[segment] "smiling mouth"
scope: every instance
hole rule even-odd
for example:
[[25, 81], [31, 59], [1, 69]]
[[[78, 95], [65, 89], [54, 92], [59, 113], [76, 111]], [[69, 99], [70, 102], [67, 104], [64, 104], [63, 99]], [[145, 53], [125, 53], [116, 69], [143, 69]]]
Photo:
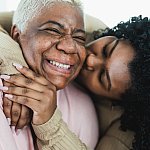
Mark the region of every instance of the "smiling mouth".
[[67, 64], [65, 64], [55, 61], [51, 60], [47, 61], [52, 65], [58, 68], [68, 70], [71, 68], [71, 65]]

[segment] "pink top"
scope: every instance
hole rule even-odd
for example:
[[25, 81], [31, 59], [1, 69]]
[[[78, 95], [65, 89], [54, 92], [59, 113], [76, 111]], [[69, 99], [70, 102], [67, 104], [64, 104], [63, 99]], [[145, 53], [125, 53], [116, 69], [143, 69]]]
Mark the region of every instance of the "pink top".
[[[23, 129], [20, 130], [18, 134], [17, 134], [13, 128], [10, 128], [9, 124], [3, 112], [2, 103], [3, 103], [2, 100], [2, 92], [0, 92], [0, 150], [34, 150], [33, 142], [31, 133], [29, 127], [27, 127]], [[1, 79], [0, 80], [0, 86], [2, 86], [3, 85]]]
[[[69, 128], [91, 149], [94, 149], [97, 143], [99, 130], [98, 129], [98, 123], [96, 114], [94, 106], [89, 96], [85, 93], [74, 83], [69, 85], [64, 89], [59, 91], [58, 92], [58, 108], [61, 110], [64, 121], [68, 124]], [[0, 146], [0, 150], [34, 150], [32, 138], [31, 133], [29, 127], [23, 128], [25, 129], [20, 130], [20, 134], [19, 132], [18, 136], [12, 127], [11, 129], [6, 118], [3, 112], [2, 103], [2, 99], [0, 96]], [[2, 85], [1, 79], [0, 81], [0, 85]]]
[[57, 100], [58, 100], [57, 103], [58, 107], [62, 113], [63, 120], [67, 123], [70, 130], [74, 132], [90, 149], [94, 149], [98, 140], [99, 134], [98, 122], [96, 112], [92, 101], [90, 97], [85, 93], [84, 93], [78, 85], [74, 83], [72, 83], [65, 88], [65, 89], [58, 91]]

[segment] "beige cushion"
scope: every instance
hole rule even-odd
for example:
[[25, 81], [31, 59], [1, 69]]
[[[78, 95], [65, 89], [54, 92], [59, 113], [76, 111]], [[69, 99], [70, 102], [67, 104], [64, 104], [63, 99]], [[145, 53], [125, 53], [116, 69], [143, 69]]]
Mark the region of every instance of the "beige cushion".
[[9, 33], [10, 33], [12, 22], [13, 11], [9, 12], [0, 12], [0, 26], [1, 24], [3, 28]]
[[94, 40], [93, 37], [93, 31], [99, 30], [103, 32], [107, 27], [108, 29], [108, 26], [103, 22], [99, 19], [90, 15], [86, 14], [85, 16], [86, 30], [85, 28], [87, 35], [86, 43], [88, 44], [90, 42]]
[[27, 66], [27, 65], [23, 57], [22, 52], [18, 43], [13, 40], [1, 26], [0, 29], [0, 74], [14, 74], [19, 72], [14, 68], [16, 67], [12, 66], [13, 63], [17, 63], [23, 65], [23, 66]]

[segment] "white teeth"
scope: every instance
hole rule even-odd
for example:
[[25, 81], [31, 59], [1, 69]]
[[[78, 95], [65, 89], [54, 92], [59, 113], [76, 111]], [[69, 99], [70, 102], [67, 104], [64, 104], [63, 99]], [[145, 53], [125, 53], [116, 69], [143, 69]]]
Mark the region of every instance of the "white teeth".
[[49, 63], [59, 68], [68, 69], [71, 67], [71, 66], [67, 64], [63, 64], [55, 61], [50, 60]]

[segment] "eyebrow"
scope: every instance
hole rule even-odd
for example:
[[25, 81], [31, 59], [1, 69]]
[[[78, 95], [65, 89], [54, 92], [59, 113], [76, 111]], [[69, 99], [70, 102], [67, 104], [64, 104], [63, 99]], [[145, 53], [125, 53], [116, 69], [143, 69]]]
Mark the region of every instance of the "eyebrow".
[[[111, 83], [110, 76], [108, 70], [106, 70], [106, 75], [108, 82], [108, 91], [110, 91], [112, 84]], [[115, 43], [110, 51], [109, 56], [109, 58], [112, 54], [114, 50], [118, 44], [119, 43], [119, 39], [118, 39], [116, 40], [115, 41]], [[110, 44], [110, 43], [109, 42], [109, 44]], [[108, 45], [107, 44], [107, 46], [108, 46]], [[114, 41], [113, 41], [113, 42], [114, 42]]]
[[48, 21], [42, 24], [41, 26], [42, 26], [49, 23], [54, 24], [58, 26], [63, 29], [64, 29], [64, 26], [61, 24], [57, 22], [52, 20], [48, 20]]
[[[116, 41], [115, 39], [115, 43], [110, 51], [109, 56], [109, 58], [112, 54], [114, 50], [118, 44], [119, 43], [119, 39], [117, 39]], [[114, 41], [113, 40], [113, 42], [114, 42]], [[108, 45], [107, 44], [107, 46], [108, 46]]]
[[86, 32], [84, 30], [80, 29], [75, 29], [74, 33], [79, 32], [81, 32], [85, 34]]
[[[64, 29], [64, 26], [61, 24], [57, 22], [52, 20], [48, 20], [48, 21], [42, 24], [41, 26], [42, 26], [49, 23], [54, 24], [60, 27], [60, 28]], [[85, 34], [86, 32], [84, 30], [80, 29], [75, 29], [74, 32], [76, 33], [77, 32], [81, 32]]]

